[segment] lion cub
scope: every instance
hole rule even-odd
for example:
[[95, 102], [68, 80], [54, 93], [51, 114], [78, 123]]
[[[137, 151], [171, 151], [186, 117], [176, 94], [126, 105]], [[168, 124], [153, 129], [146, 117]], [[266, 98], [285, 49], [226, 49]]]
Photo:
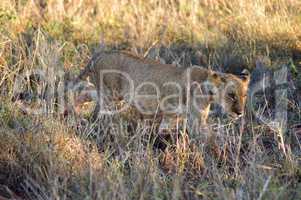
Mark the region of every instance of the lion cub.
[[154, 116], [179, 116], [185, 119], [189, 118], [197, 122], [201, 125], [205, 125], [207, 120], [211, 103], [219, 103], [229, 115], [230, 117], [235, 118], [243, 116], [250, 76], [244, 69], [242, 76], [237, 76], [230, 74], [215, 72], [199, 66], [194, 66], [189, 68], [179, 67], [167, 64], [162, 64], [156, 61], [151, 60], [138, 57], [126, 52], [116, 51], [103, 51], [93, 55], [85, 69], [81, 72], [76, 81], [89, 77], [91, 82], [94, 84], [97, 90], [97, 103], [94, 112], [94, 118], [101, 114], [113, 114], [126, 111], [129, 107], [133, 107], [140, 112], [141, 117]]

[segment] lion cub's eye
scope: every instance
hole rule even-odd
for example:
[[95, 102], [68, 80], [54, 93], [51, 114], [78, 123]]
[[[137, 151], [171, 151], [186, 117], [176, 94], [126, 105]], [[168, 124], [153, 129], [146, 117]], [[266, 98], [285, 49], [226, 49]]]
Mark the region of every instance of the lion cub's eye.
[[236, 100], [236, 96], [235, 93], [228, 93], [228, 97], [232, 100], [235, 101]]

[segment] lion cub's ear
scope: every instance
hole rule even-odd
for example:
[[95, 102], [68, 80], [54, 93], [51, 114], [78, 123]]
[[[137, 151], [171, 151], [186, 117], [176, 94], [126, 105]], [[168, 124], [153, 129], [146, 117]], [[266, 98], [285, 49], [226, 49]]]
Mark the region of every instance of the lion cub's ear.
[[239, 76], [244, 82], [249, 82], [250, 80], [250, 72], [246, 69], [244, 69]]
[[215, 82], [216, 83], [226, 82], [226, 78], [221, 74], [211, 70], [210, 69], [209, 73], [211, 77], [211, 80]]

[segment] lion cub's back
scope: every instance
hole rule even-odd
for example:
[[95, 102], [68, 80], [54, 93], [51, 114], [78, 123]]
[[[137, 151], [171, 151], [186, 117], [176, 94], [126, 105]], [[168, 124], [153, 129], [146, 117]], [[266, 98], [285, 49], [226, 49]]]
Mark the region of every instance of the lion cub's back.
[[154, 60], [146, 59], [136, 56], [126, 52], [117, 52], [108, 52], [101, 61], [102, 62], [97, 63], [97, 67], [100, 71], [104, 69], [109, 70], [113, 70], [120, 73], [125, 77], [130, 78], [134, 82], [135, 86], [142, 83], [151, 82], [160, 85], [164, 84], [166, 82], [178, 82], [182, 80], [183, 73], [185, 69], [177, 66], [166, 64], [162, 64], [159, 62]]

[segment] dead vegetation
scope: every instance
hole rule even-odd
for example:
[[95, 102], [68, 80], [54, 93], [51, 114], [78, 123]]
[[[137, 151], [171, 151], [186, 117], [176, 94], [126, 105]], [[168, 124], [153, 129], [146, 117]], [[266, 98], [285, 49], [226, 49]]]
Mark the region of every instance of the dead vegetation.
[[[257, 0], [251, 1], [235, 0], [231, 1], [215, 0], [211, 1], [171, 0], [162, 1], [96, 0], [79, 1], [45, 0], [34, 1], [30, 0], [5, 0], [0, 3], [0, 183], [0, 199], [285, 199], [301, 199], [301, 192], [301, 112], [300, 105], [301, 77], [300, 73], [301, 59], [301, 6], [298, 0]], [[256, 110], [248, 109], [244, 123], [212, 122], [215, 133], [203, 144], [198, 137], [189, 135], [180, 130], [178, 137], [167, 138], [167, 148], [163, 151], [158, 149], [149, 124], [138, 123], [134, 128], [130, 125], [131, 121], [121, 116], [104, 118], [96, 124], [90, 123], [88, 114], [83, 114], [81, 119], [76, 119], [71, 115], [66, 117], [61, 109], [57, 108], [53, 112], [35, 115], [22, 111], [17, 103], [10, 100], [14, 97], [16, 80], [28, 70], [43, 69], [50, 77], [52, 72], [60, 71], [74, 75], [86, 64], [93, 51], [98, 48], [126, 49], [138, 54], [165, 62], [183, 65], [200, 64], [224, 71], [239, 72], [244, 66], [253, 71], [254, 80], [259, 80], [264, 74], [274, 77], [278, 69], [284, 66], [287, 70], [288, 80], [286, 84], [287, 124], [283, 127], [274, 120], [277, 100], [274, 96], [275, 88], [270, 88], [257, 94]], [[35, 91], [33, 87], [29, 87], [28, 103], [37, 101], [34, 96], [41, 91]]]

